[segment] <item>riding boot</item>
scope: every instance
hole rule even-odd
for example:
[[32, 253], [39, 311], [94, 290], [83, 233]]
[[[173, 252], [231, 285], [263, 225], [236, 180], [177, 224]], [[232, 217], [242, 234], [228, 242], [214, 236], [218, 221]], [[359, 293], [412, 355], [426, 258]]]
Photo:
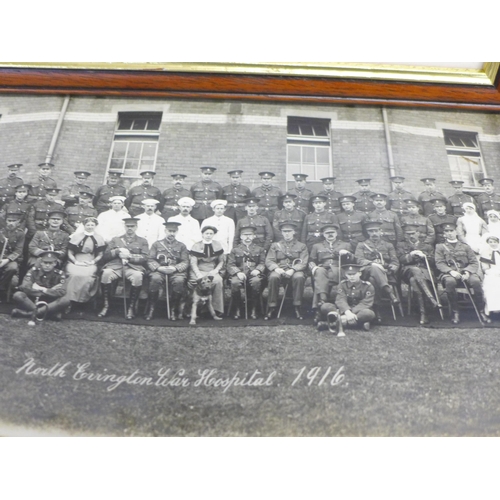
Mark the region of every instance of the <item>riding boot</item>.
[[156, 304], [157, 300], [158, 300], [159, 292], [157, 291], [155, 292], [150, 292], [149, 297], [149, 307], [147, 312], [145, 315], [145, 320], [150, 321], [153, 317]]
[[318, 296], [318, 308], [320, 308], [322, 304], [328, 301], [328, 297], [326, 293], [319, 293]]
[[296, 319], [301, 320], [303, 319], [302, 312], [301, 314], [300, 306], [296, 306], [294, 307], [296, 318]]
[[233, 317], [233, 319], [238, 320], [241, 318], [241, 301], [240, 297], [235, 297], [235, 311]]
[[170, 320], [172, 321], [176, 321], [177, 319], [177, 315], [176, 311], [178, 307], [179, 298], [175, 295], [173, 293], [172, 298], [170, 304]]
[[484, 310], [480, 312], [480, 316], [484, 324], [485, 323], [490, 324], [491, 322], [491, 321], [490, 317], [486, 314]]
[[419, 307], [420, 315], [420, 324], [422, 325], [427, 324], [430, 322], [429, 321], [426, 314], [424, 300], [422, 293], [416, 293]]
[[131, 286], [130, 291], [130, 302], [126, 317], [126, 319], [130, 320], [135, 318], [135, 311], [137, 304], [141, 288], [143, 287], [139, 286]]
[[438, 308], [438, 304], [430, 289], [429, 289], [425, 280], [421, 279], [417, 279], [417, 282], [422, 291], [428, 299], [434, 308]]
[[182, 320], [184, 319], [185, 299], [182, 295], [179, 299], [177, 315], [177, 319]]
[[397, 304], [399, 303], [399, 299], [397, 297], [394, 293], [393, 289], [391, 285], [386, 285], [388, 286], [384, 287], [386, 289], [387, 293], [388, 294], [392, 304]]
[[275, 311], [275, 307], [269, 307], [268, 311], [264, 319], [267, 320], [271, 319], [273, 316]]
[[110, 303], [111, 289], [112, 284], [103, 284], [101, 286], [102, 288], [102, 292], [104, 301], [103, 308], [98, 314], [98, 318], [99, 316], [101, 318], [106, 316], [109, 310]]

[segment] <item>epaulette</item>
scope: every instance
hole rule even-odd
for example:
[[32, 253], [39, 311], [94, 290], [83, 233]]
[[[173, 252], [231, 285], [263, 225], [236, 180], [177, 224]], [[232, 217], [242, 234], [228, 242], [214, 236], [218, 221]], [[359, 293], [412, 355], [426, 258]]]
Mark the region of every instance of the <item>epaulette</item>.
[[64, 275], [64, 272], [63, 271], [58, 269], [54, 269], [54, 270], [57, 274]]
[[368, 281], [360, 280], [362, 283], [367, 284], [372, 284], [372, 283]]

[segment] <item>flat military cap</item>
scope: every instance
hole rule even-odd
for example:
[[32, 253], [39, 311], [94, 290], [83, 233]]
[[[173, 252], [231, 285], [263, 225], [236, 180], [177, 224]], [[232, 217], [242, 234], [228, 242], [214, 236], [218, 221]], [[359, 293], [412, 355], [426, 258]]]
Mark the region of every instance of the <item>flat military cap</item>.
[[151, 204], [155, 205], [159, 203], [159, 201], [155, 199], [151, 198], [147, 199], [145, 199], [141, 201], [141, 204], [146, 205], [151, 205]]
[[260, 198], [255, 197], [252, 197], [248, 198], [243, 201], [245, 204], [246, 205], [258, 205], [258, 203], [260, 200]]
[[342, 196], [344, 197], [340, 197], [339, 200], [340, 203], [348, 202], [353, 203], [356, 201], [356, 197], [352, 196]]
[[322, 226], [321, 229], [322, 232], [327, 232], [332, 230], [332, 229], [338, 232], [340, 228], [338, 224], [333, 223], [329, 223]]
[[152, 176], [156, 175], [156, 172], [151, 170], [144, 170], [146, 171], [142, 171], [139, 173], [141, 176], [148, 175], [148, 174]]
[[261, 178], [271, 178], [275, 177], [275, 174], [272, 172], [267, 171], [263, 171], [258, 174]]
[[227, 200], [226, 200], [216, 199], [218, 200], [213, 200], [210, 204], [211, 208], [214, 209], [215, 209], [216, 206], [221, 205], [225, 207], [227, 206]]
[[415, 200], [411, 198], [408, 198], [403, 200], [405, 202], [406, 206], [419, 206], [419, 203]]
[[139, 219], [133, 217], [123, 218], [122, 220], [125, 224], [126, 225], [137, 225]]
[[403, 182], [405, 179], [405, 177], [401, 176], [393, 176], [389, 179], [393, 182]]
[[89, 190], [80, 190], [79, 193], [78, 197], [81, 198], [88, 198], [93, 199], [94, 197], [94, 193]]
[[311, 203], [318, 202], [327, 202], [327, 197], [322, 195], [313, 195], [315, 196], [311, 197]]
[[436, 181], [436, 179], [435, 178], [427, 177], [425, 178], [423, 178], [419, 180], [425, 184], [426, 183], [432, 182], [432, 183]]
[[404, 232], [409, 233], [417, 232], [419, 228], [419, 226], [414, 224], [405, 224], [402, 229], [403, 229]]
[[235, 174], [242, 174], [243, 172], [244, 171], [240, 169], [236, 169], [234, 170], [229, 171], [226, 173], [231, 176]]
[[7, 168], [13, 170], [18, 170], [21, 166], [22, 168], [23, 164], [17, 163], [16, 164], [12, 164], [7, 166]]
[[47, 188], [46, 187], [45, 192], [49, 194], [53, 194], [55, 195], [62, 190], [58, 188]]
[[460, 186], [464, 184], [464, 181], [458, 180], [453, 180], [449, 182], [452, 186], [456, 187]]
[[50, 250], [47, 250], [43, 251], [37, 256], [47, 261], [56, 261], [58, 260], [58, 256], [56, 252]]
[[373, 194], [369, 197], [373, 200], [386, 200], [388, 196], [382, 193], [376, 193], [374, 194]]
[[177, 230], [181, 224], [180, 222], [174, 221], [168, 221], [163, 223], [166, 229], [175, 230]]
[[255, 233], [257, 229], [255, 226], [251, 225], [245, 225], [240, 228], [240, 234], [252, 232], [253, 233]]
[[32, 185], [23, 183], [15, 187], [15, 191], [26, 190], [28, 190], [32, 187], [30, 186]]
[[343, 269], [345, 273], [355, 273], [360, 272], [362, 266], [360, 264], [356, 264], [350, 263], [342, 266], [342, 270]]
[[429, 200], [435, 207], [438, 206], [446, 206], [446, 202], [441, 199], [438, 199], [434, 198], [430, 200]]
[[195, 204], [196, 203], [192, 198], [188, 197], [183, 197], [178, 200], [178, 205], [187, 205], [191, 207], [193, 207]]
[[292, 175], [295, 179], [296, 180], [306, 180], [308, 176], [307, 174], [297, 173], [296, 174], [292, 174]]
[[109, 200], [110, 202], [117, 201], [117, 200], [123, 202], [127, 199], [125, 198], [127, 197], [123, 196], [116, 195], [109, 198]]
[[286, 193], [283, 195], [279, 197], [281, 198], [279, 198], [282, 202], [285, 201], [289, 200], [290, 201], [296, 201], [294, 200], [298, 197], [295, 195], [290, 193]]
[[51, 163], [45, 162], [43, 163], [38, 164], [38, 167], [46, 167], [53, 168], [55, 165]]
[[455, 230], [456, 228], [456, 224], [450, 222], [446, 222], [438, 225], [444, 230], [442, 231], [447, 230]]
[[214, 234], [218, 232], [217, 228], [213, 226], [209, 225], [208, 225], [201, 228], [201, 232], [202, 234], [208, 230], [212, 230], [214, 233]]
[[14, 219], [21, 219], [23, 215], [21, 212], [8, 212], [5, 217], [6, 219], [10, 218]]
[[87, 171], [74, 171], [74, 175], [79, 178], [87, 178], [92, 175], [91, 174], [91, 173]]
[[64, 208], [60, 208], [62, 209], [54, 209], [48, 212], [48, 217], [51, 218], [55, 215], [60, 215], [58, 216], [64, 217], [66, 214], [66, 210], [65, 212]]
[[356, 180], [357, 183], [361, 185], [362, 184], [366, 184], [370, 183], [371, 179], [372, 178], [364, 178]]
[[171, 177], [175, 179], [177, 178], [181, 178], [183, 179], [187, 177], [187, 175], [179, 173], [173, 173], [175, 174], [171, 174]]
[[373, 229], [380, 229], [382, 225], [382, 222], [376, 221], [367, 221], [363, 224], [363, 228], [366, 230]]
[[108, 176], [111, 177], [120, 177], [122, 176], [122, 172], [121, 171], [113, 170], [109, 170], [108, 172]]
[[326, 177], [319, 179], [324, 183], [328, 182], [332, 182], [333, 183], [335, 181], [336, 177]]
[[297, 229], [297, 224], [294, 223], [289, 221], [284, 221], [279, 224], [279, 229], [282, 230], [287, 228], [295, 230]]
[[199, 168], [203, 171], [208, 171], [212, 172], [212, 173], [216, 171], [217, 169], [216, 167], [208, 166], [203, 166]]
[[482, 185], [490, 184], [494, 184], [494, 179], [490, 178], [483, 178], [479, 180], [479, 183]]

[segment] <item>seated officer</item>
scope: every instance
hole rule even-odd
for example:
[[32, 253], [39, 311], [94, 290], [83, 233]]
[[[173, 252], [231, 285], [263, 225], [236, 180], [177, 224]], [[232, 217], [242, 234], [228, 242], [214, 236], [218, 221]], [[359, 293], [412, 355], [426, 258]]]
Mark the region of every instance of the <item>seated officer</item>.
[[164, 223], [166, 237], [152, 244], [147, 263], [149, 270], [149, 307], [145, 317], [146, 320], [152, 320], [160, 289], [165, 286], [166, 281], [168, 278], [168, 289], [170, 293], [170, 318], [173, 322], [178, 318], [183, 320], [183, 313], [185, 304], [187, 276], [189, 264], [189, 254], [187, 248], [184, 243], [177, 241], [176, 237], [180, 223], [171, 221]]
[[[389, 283], [388, 278], [394, 277], [399, 267], [399, 263], [394, 246], [381, 238], [380, 228], [381, 223], [375, 221], [365, 223], [364, 229], [368, 235], [368, 239], [358, 244], [355, 253], [356, 260], [362, 267], [362, 271], [363, 277], [374, 285], [376, 293], [375, 305], [377, 304], [383, 292], [388, 296], [393, 304], [397, 304], [399, 301], [393, 291], [392, 287]], [[379, 322], [381, 317], [377, 315]]]
[[19, 226], [22, 214], [16, 213], [8, 213], [6, 216], [6, 227], [0, 230], [0, 290], [7, 290], [13, 278], [19, 271], [19, 267], [22, 262], [25, 237], [25, 233]]
[[104, 265], [101, 280], [102, 290], [104, 301], [104, 308], [99, 312], [98, 317], [103, 317], [107, 315], [110, 305], [111, 287], [113, 282], [123, 277], [131, 283], [130, 296], [130, 302], [125, 319], [133, 319], [135, 316], [135, 310], [139, 296], [143, 281], [143, 277], [146, 271], [145, 267], [149, 254], [149, 248], [147, 240], [136, 235], [137, 225], [137, 219], [132, 217], [124, 219], [126, 230], [125, 234], [119, 237], [113, 238], [105, 251], [103, 261], [108, 262]]
[[283, 209], [275, 212], [273, 221], [274, 239], [275, 241], [279, 241], [282, 237], [281, 232], [279, 229], [280, 224], [284, 222], [291, 222], [297, 225], [297, 233], [301, 234], [303, 223], [307, 213], [302, 209], [296, 208], [296, 203], [297, 197], [295, 194], [287, 193], [279, 198]]
[[366, 331], [370, 330], [370, 323], [375, 320], [376, 316], [373, 308], [375, 293], [374, 286], [369, 282], [361, 280], [361, 266], [356, 264], [348, 264], [343, 266], [343, 270], [346, 278], [339, 284], [335, 301], [335, 305], [331, 303], [326, 303], [322, 305], [321, 310], [322, 319], [327, 319], [327, 323], [323, 322], [319, 322], [317, 326], [318, 330], [323, 330], [327, 327], [336, 326], [338, 334], [341, 330], [339, 320], [343, 326], [355, 327], [361, 324]]
[[236, 305], [236, 311], [233, 319], [239, 319], [241, 316], [242, 295], [244, 300], [252, 299], [250, 318], [257, 319], [256, 308], [261, 293], [264, 278], [266, 254], [265, 250], [254, 243], [256, 235], [256, 226], [243, 226], [240, 230], [240, 237], [241, 243], [232, 249], [228, 257], [227, 266], [227, 271], [230, 278], [231, 288], [231, 295]]
[[58, 256], [55, 252], [49, 251], [45, 251], [40, 254], [40, 260], [37, 266], [30, 269], [24, 278], [19, 290], [13, 296], [13, 300], [15, 307], [12, 311], [12, 317], [20, 317], [44, 319], [46, 317], [51, 317], [56, 320], [60, 320], [62, 316], [62, 312], [70, 305], [71, 301], [65, 296], [66, 292], [66, 278], [64, 272], [56, 268]]
[[265, 318], [267, 320], [272, 318], [278, 301], [279, 287], [281, 282], [291, 283], [293, 294], [293, 303], [295, 310], [296, 319], [303, 319], [300, 309], [301, 307], [305, 283], [305, 271], [307, 267], [308, 259], [308, 254], [307, 247], [302, 243], [295, 239], [296, 229], [296, 225], [292, 223], [286, 222], [280, 225], [283, 239], [278, 242], [272, 243], [266, 258], [266, 267], [270, 272], [268, 290], [268, 312]]
[[486, 323], [491, 323], [490, 319], [484, 312], [484, 301], [481, 281], [478, 275], [479, 263], [473, 251], [469, 245], [468, 245], [457, 240], [456, 225], [451, 223], [444, 223], [443, 228], [444, 242], [436, 244], [435, 255], [435, 264], [437, 269], [441, 272], [440, 279], [446, 291], [452, 314], [451, 322], [457, 325], [460, 321], [456, 288], [462, 286], [462, 282], [466, 282], [474, 291], [473, 299], [480, 312], [481, 319]]
[[428, 320], [424, 300], [425, 295], [433, 307], [438, 307], [438, 304], [431, 290], [433, 279], [428, 271], [426, 259], [432, 271], [434, 264], [434, 248], [432, 245], [422, 242], [419, 238], [418, 226], [407, 224], [403, 229], [405, 236], [405, 240], [398, 243], [396, 251], [402, 267], [401, 277], [405, 282], [410, 284], [417, 297], [420, 314], [420, 324], [427, 324]]

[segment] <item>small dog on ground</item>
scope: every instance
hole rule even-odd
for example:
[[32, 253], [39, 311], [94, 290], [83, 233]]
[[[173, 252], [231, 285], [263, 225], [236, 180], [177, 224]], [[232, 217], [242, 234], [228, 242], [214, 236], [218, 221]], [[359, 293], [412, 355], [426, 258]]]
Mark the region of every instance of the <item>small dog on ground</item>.
[[213, 276], [205, 276], [205, 277], [198, 279], [196, 286], [193, 291], [192, 298], [191, 318], [189, 324], [192, 325], [196, 325], [196, 322], [198, 306], [206, 304], [211, 315], [214, 320], [221, 320], [222, 318], [218, 317], [212, 305], [212, 292], [215, 285], [213, 282]]

